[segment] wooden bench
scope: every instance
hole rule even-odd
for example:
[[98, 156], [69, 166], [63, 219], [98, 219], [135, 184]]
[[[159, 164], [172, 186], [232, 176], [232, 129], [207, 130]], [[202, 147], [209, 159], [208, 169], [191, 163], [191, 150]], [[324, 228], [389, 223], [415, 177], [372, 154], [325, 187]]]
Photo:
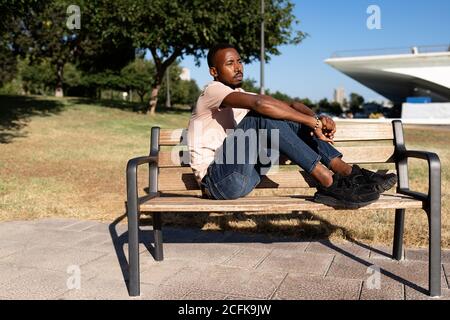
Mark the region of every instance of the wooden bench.
[[[132, 297], [140, 294], [139, 245], [139, 213], [152, 213], [155, 252], [154, 257], [156, 261], [163, 261], [163, 245], [161, 225], [161, 214], [175, 212], [265, 212], [273, 214], [279, 212], [333, 210], [333, 208], [313, 202], [310, 194], [315, 184], [311, 178], [288, 161], [281, 159], [278, 170], [272, 170], [249, 196], [235, 200], [212, 200], [201, 198], [201, 193], [188, 164], [189, 158], [186, 148], [186, 129], [169, 130], [152, 127], [151, 134], [149, 155], [129, 160], [127, 167], [127, 204], [129, 247], [129, 292]], [[440, 160], [436, 154], [422, 151], [410, 151], [405, 148], [402, 124], [399, 120], [392, 123], [364, 123], [338, 122], [335, 138], [335, 147], [341, 151], [346, 162], [351, 163], [376, 165], [376, 169], [389, 170], [398, 173], [398, 183], [396, 192], [383, 194], [377, 202], [357, 210], [380, 209], [395, 209], [395, 226], [393, 244], [393, 259], [402, 260], [405, 209], [420, 208], [427, 213], [429, 225], [429, 295], [440, 296], [441, 292], [441, 177]], [[429, 171], [429, 185], [428, 194], [410, 191], [408, 181], [408, 158], [417, 158], [427, 160]], [[137, 171], [138, 165], [149, 164], [149, 193], [142, 197], [138, 197]], [[262, 196], [260, 191], [271, 191], [274, 195]]]

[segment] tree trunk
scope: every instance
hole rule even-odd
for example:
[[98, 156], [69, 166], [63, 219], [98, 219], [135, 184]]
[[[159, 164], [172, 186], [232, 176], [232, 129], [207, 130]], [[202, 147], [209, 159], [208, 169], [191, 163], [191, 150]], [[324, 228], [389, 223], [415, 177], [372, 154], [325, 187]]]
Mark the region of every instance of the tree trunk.
[[63, 74], [64, 64], [58, 63], [57, 66], [57, 81], [55, 91], [55, 96], [58, 97], [62, 97], [64, 96], [63, 91]]
[[158, 99], [158, 93], [161, 86], [161, 84], [156, 84], [152, 86], [151, 97], [150, 96], [149, 107], [150, 115], [154, 115], [155, 113], [156, 108]]
[[145, 92], [137, 91], [137, 92], [139, 96], [141, 104], [142, 103], [144, 103], [144, 100]]
[[156, 47], [149, 47], [152, 54], [156, 69], [155, 79], [152, 86], [151, 97], [149, 103], [150, 114], [154, 116], [158, 98], [158, 93], [165, 73], [167, 69], [176, 59], [176, 58], [182, 54], [182, 49], [176, 48], [172, 54], [164, 62], [158, 54]]

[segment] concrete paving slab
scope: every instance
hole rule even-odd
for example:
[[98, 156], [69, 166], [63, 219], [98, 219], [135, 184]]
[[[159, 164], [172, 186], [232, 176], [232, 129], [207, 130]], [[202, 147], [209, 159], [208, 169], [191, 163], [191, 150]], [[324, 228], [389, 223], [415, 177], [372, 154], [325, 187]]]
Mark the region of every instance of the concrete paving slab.
[[332, 261], [334, 256], [329, 254], [309, 253], [299, 253], [286, 250], [273, 250], [270, 254], [257, 268], [257, 270], [266, 271], [272, 271], [272, 270], [284, 272], [289, 272], [320, 275], [324, 276]]
[[253, 269], [257, 267], [273, 250], [267, 249], [263, 249], [257, 248], [253, 249], [248, 247], [245, 247], [240, 250], [228, 260], [223, 264], [227, 266], [239, 267], [247, 269]]
[[316, 241], [318, 242], [313, 242], [306, 248], [306, 252], [317, 253], [334, 254], [338, 254], [356, 256], [366, 258], [368, 258], [370, 253], [370, 249], [357, 244], [349, 243], [350, 242], [344, 243], [335, 243], [328, 241]]
[[[102, 252], [106, 254], [117, 254], [122, 251], [128, 258], [128, 242], [127, 238], [116, 240], [118, 242], [113, 242], [110, 236], [105, 234], [92, 234], [84, 240], [75, 243], [70, 247], [94, 251]], [[145, 243], [139, 242], [139, 251], [142, 253], [148, 252], [148, 249]]]
[[312, 275], [296, 274], [289, 274], [274, 294], [273, 299], [278, 300], [358, 300], [361, 287], [361, 281], [355, 280], [324, 278]]
[[226, 294], [214, 292], [212, 291], [193, 291], [189, 293], [183, 298], [186, 300], [225, 300], [227, 296]]
[[[405, 252], [405, 259], [409, 261], [423, 261], [428, 262], [429, 258], [428, 251], [429, 250], [424, 248], [420, 249], [415, 248], [413, 249], [406, 249]], [[442, 263], [450, 263], [450, 250], [442, 250], [441, 259], [442, 259]]]
[[[371, 246], [371, 251], [369, 257], [371, 259], [379, 259], [392, 260], [392, 247], [380, 246]], [[405, 248], [403, 248], [403, 251], [402, 256], [405, 257]]]
[[[380, 260], [376, 263], [382, 270], [382, 279], [387, 279], [385, 278], [393, 279], [411, 287], [419, 287], [428, 288], [428, 263], [417, 261], [403, 261], [399, 262], [393, 261]], [[441, 284], [444, 289], [447, 286], [445, 276], [443, 272], [441, 272]]]
[[104, 224], [101, 223], [97, 221], [93, 221], [87, 220], [89, 221], [79, 221], [73, 224], [70, 224], [59, 229], [62, 229], [60, 230], [79, 231], [84, 231], [92, 228], [99, 227], [103, 228], [105, 227]]
[[34, 245], [30, 244], [12, 240], [0, 240], [0, 258], [8, 256], [18, 252], [20, 252], [32, 247]]
[[0, 259], [0, 263], [18, 266], [44, 269], [57, 271], [65, 273], [70, 266], [81, 266], [100, 257], [105, 255], [104, 253], [72, 248], [39, 246]]
[[108, 234], [88, 234], [85, 239], [77, 242], [73, 244], [74, 249], [75, 248], [82, 248], [90, 250], [99, 251], [110, 253], [112, 253], [115, 249], [110, 235]]
[[[191, 300], [202, 299], [379, 299], [426, 299], [428, 286], [428, 258], [426, 249], [405, 249], [406, 260], [399, 262], [391, 259], [391, 249], [387, 247], [372, 247], [362, 244], [334, 243], [327, 241], [303, 242], [288, 238], [273, 237], [263, 234], [250, 234], [231, 232], [212, 232], [191, 228], [163, 227], [164, 250], [165, 260], [160, 263], [154, 260], [147, 247], [153, 243], [152, 226], [142, 226], [140, 234], [141, 297], [130, 298], [127, 291], [128, 271], [128, 250], [126, 224], [116, 224], [70, 219], [43, 219], [34, 221], [16, 221], [0, 223], [0, 299], [185, 299]], [[443, 250], [442, 278], [443, 300], [449, 297], [449, 283], [450, 263], [446, 263], [449, 251]], [[79, 268], [81, 284], [81, 289], [70, 289], [66, 282], [71, 277], [70, 266]], [[380, 289], [373, 289], [373, 272], [370, 266], [381, 268]], [[111, 225], [115, 231], [110, 233]], [[115, 246], [111, 236], [115, 237]]]
[[127, 224], [123, 223], [118, 224], [111, 226], [111, 224], [105, 223], [98, 223], [100, 224], [95, 224], [84, 229], [83, 230], [84, 232], [88, 232], [106, 234], [110, 234], [111, 227], [113, 232], [115, 232], [120, 235], [121, 234], [126, 232], [127, 230]]
[[447, 282], [447, 286], [450, 290], [450, 264], [444, 264], [443, 266], [444, 274], [446, 277]]
[[177, 286], [206, 291], [214, 287], [214, 291], [226, 294], [249, 296], [268, 299], [285, 277], [285, 273], [273, 271], [269, 272], [254, 271], [237, 268], [211, 265], [212, 266], [203, 266], [196, 268], [191, 267], [183, 269], [165, 282], [165, 285]]
[[266, 300], [264, 299], [252, 297], [242, 296], [233, 295], [229, 295], [224, 299], [227, 300]]
[[63, 247], [73, 247], [73, 245], [90, 237], [91, 237], [91, 234], [80, 232], [75, 231], [63, 230], [45, 229], [45, 231], [39, 231], [37, 228], [34, 232], [27, 235], [27, 243], [42, 246], [50, 247], [54, 246]]
[[184, 269], [187, 268], [203, 268], [207, 269], [208, 265], [203, 263], [195, 263], [194, 261], [180, 260], [176, 260], [155, 262], [153, 259], [147, 259], [141, 259], [141, 282], [144, 283], [158, 286], [159, 285], [167, 283], [169, 280]]
[[129, 277], [128, 272], [128, 265], [127, 261], [123, 261], [119, 260], [117, 256], [112, 254], [103, 255], [96, 259], [90, 261], [80, 266], [81, 275], [84, 279], [89, 280], [93, 278], [98, 278], [108, 280], [114, 280], [121, 281], [123, 285]]
[[[378, 259], [357, 259], [344, 256], [336, 256], [327, 274], [327, 277], [353, 279], [357, 279], [366, 281], [374, 275], [374, 270], [379, 270], [381, 273], [381, 283], [387, 283], [394, 282], [413, 287], [428, 287], [428, 264], [418, 261], [406, 261], [398, 262], [394, 260]], [[443, 287], [446, 287], [446, 281], [444, 275], [442, 275], [442, 280]]]
[[351, 257], [341, 255], [337, 255], [334, 259], [327, 273], [326, 277], [340, 278], [349, 279], [366, 280], [371, 274], [371, 267], [377, 263], [367, 258]]
[[262, 234], [251, 234], [231, 232], [226, 232], [224, 236], [224, 243], [236, 245], [242, 247], [259, 248], [266, 249], [289, 250], [293, 250], [297, 252], [304, 252], [310, 242], [304, 241], [299, 241], [288, 238], [275, 237]]
[[57, 297], [57, 299], [62, 300], [122, 300], [129, 299], [129, 296], [127, 288], [122, 281], [107, 279], [103, 279], [95, 278], [84, 281], [82, 280], [79, 288], [75, 288], [69, 290], [63, 294]]
[[268, 250], [277, 250], [275, 251], [285, 250], [299, 253], [303, 253], [308, 246], [309, 242], [265, 242], [228, 242], [227, 240], [226, 244], [234, 245], [243, 248], [259, 249]]
[[43, 218], [45, 219], [41, 219], [30, 221], [29, 223], [33, 226], [37, 228], [44, 229], [61, 229], [80, 222], [80, 220], [73, 218]]
[[37, 269], [33, 268], [26, 267], [14, 266], [7, 264], [0, 264], [0, 284], [10, 282], [19, 277], [27, 274], [36, 272]]
[[67, 282], [70, 275], [65, 273], [46, 270], [37, 270], [34, 272], [28, 273], [5, 283], [0, 284], [0, 299], [10, 299], [31, 300], [54, 299], [61, 295], [68, 290]]
[[217, 243], [166, 243], [164, 247], [164, 255], [166, 260], [176, 259], [177, 260], [182, 259], [193, 260], [199, 262], [220, 264], [230, 259], [234, 254], [238, 252], [239, 248], [235, 246]]
[[24, 243], [29, 241], [29, 238], [33, 236], [36, 230], [34, 226], [26, 222], [22, 224], [9, 222], [0, 223], [0, 240], [13, 240], [17, 242], [21, 242]]
[[363, 284], [360, 296], [360, 300], [404, 300], [404, 284], [398, 283], [391, 281], [381, 281], [378, 283], [374, 280], [370, 280], [368, 281], [364, 281]]
[[430, 297], [426, 291], [422, 290], [419, 291], [409, 287], [405, 287], [405, 299], [408, 300], [450, 300], [450, 290], [448, 289], [442, 289], [442, 293], [441, 297]]
[[185, 300], [186, 295], [192, 290], [184, 287], [163, 285], [157, 286], [147, 284], [141, 284], [141, 296], [131, 299], [142, 300]]

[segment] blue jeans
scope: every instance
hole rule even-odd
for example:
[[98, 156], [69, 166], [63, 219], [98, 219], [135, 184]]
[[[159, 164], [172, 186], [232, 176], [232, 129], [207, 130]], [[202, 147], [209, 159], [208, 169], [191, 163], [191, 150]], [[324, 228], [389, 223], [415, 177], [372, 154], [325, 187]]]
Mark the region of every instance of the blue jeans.
[[311, 136], [311, 129], [296, 122], [273, 119], [252, 111], [245, 116], [232, 133], [228, 134], [222, 146], [216, 150], [215, 159], [208, 168], [206, 176], [202, 179], [202, 187], [208, 190], [211, 198], [219, 200], [230, 200], [246, 196], [258, 185], [265, 170], [278, 161], [277, 151], [285, 155], [293, 162], [310, 174], [320, 160], [329, 169], [331, 160], [337, 157], [342, 157], [341, 153], [328, 143]]

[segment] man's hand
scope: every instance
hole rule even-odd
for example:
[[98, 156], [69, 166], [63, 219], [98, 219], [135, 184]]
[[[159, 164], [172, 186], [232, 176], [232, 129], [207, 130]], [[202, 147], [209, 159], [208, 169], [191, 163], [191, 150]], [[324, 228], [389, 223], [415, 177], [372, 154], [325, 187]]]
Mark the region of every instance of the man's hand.
[[321, 118], [318, 124], [320, 125], [314, 130], [313, 130], [311, 134], [314, 135], [320, 140], [334, 144], [333, 137], [332, 135], [330, 138], [329, 134], [327, 135], [329, 132], [328, 129], [325, 129], [325, 125], [323, 120]]
[[322, 115], [318, 118], [321, 120], [322, 124], [322, 133], [328, 138], [332, 140], [334, 139], [334, 135], [336, 131], [336, 125], [334, 121], [330, 117]]

